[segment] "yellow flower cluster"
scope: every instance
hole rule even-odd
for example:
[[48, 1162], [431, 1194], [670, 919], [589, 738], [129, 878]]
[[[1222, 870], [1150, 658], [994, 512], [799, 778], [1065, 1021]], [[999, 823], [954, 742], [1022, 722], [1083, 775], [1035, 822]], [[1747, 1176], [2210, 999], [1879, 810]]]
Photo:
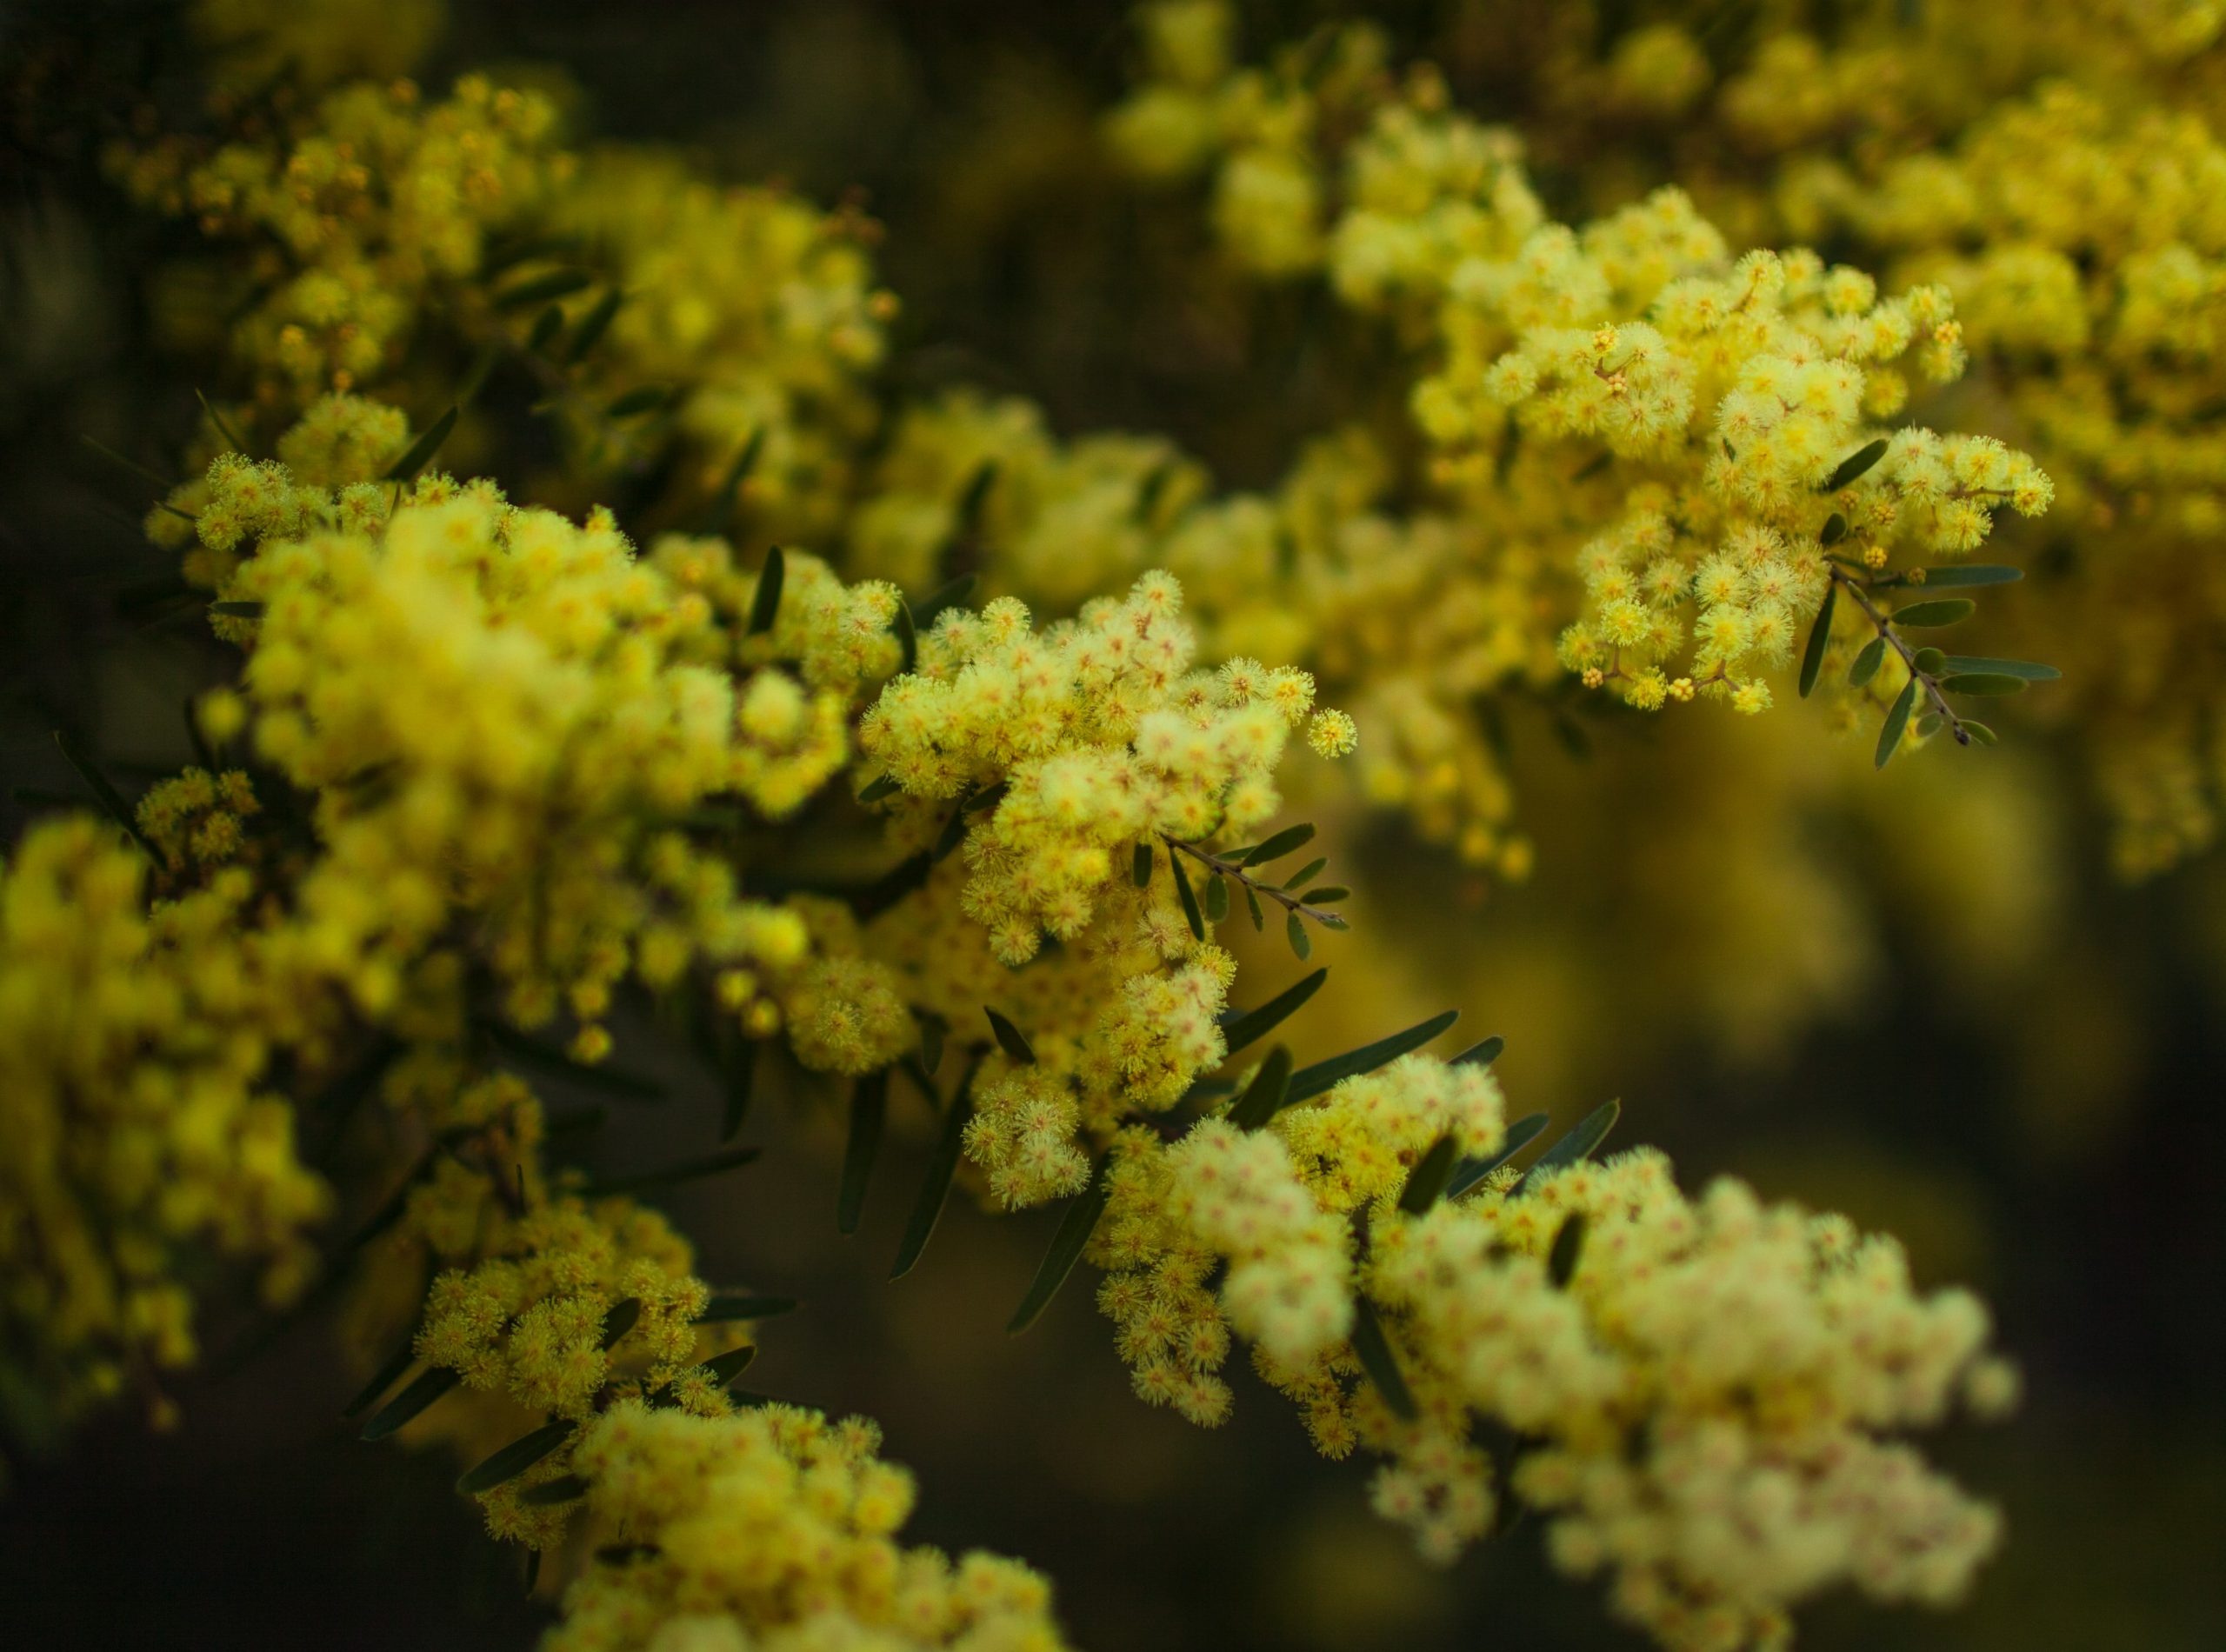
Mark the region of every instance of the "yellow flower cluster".
[[[1227, 1416], [1230, 1392], [1216, 1375], [1235, 1333], [1251, 1342], [1260, 1372], [1295, 1399], [1324, 1454], [1342, 1457], [1360, 1442], [1390, 1455], [1372, 1489], [1379, 1512], [1413, 1527], [1424, 1554], [1446, 1561], [1490, 1528], [1496, 1503], [1488, 1455], [1470, 1442], [1475, 1418], [1488, 1418], [1537, 1442], [1514, 1469], [1513, 1489], [1554, 1519], [1549, 1546], [1564, 1570], [1612, 1573], [1615, 1609], [1672, 1648], [1722, 1652], [1783, 1641], [1789, 1605], [1832, 1583], [1936, 1605], [1955, 1597], [1996, 1539], [1998, 1522], [1893, 1436], [1940, 1421], [1957, 1404], [1993, 1414], [2014, 1400], [2015, 1374], [1984, 1352], [1985, 1310], [1966, 1292], [1916, 1295], [1899, 1246], [1720, 1181], [1689, 1200], [1658, 1152], [1489, 1176], [1476, 1189], [1411, 1216], [1399, 1202], [1414, 1168], [1442, 1137], [1461, 1156], [1490, 1161], [1503, 1139], [1498, 1086], [1483, 1068], [1410, 1056], [1282, 1112], [1256, 1132], [1211, 1118], [1171, 1144], [1139, 1129], [1124, 1132], [1110, 1176], [1111, 1201], [1087, 1253], [1110, 1272], [1098, 1294], [1142, 1396], [1210, 1426]], [[1379, 1358], [1398, 1367], [1399, 1396], [1376, 1387]]]
[[1065, 1643], [1051, 1616], [1049, 1583], [1022, 1564], [977, 1550], [954, 1562], [936, 1549], [901, 1547], [893, 1537], [910, 1511], [915, 1490], [910, 1474], [878, 1457], [879, 1429], [861, 1417], [832, 1423], [818, 1412], [773, 1403], [731, 1416], [705, 1417], [625, 1400], [614, 1405], [583, 1432], [571, 1461], [589, 1485], [583, 1506], [603, 1555], [565, 1591], [563, 1616], [543, 1644], [552, 1652], [740, 1652], [755, 1648], [821, 1652], [897, 1652], [897, 1649], [952, 1648], [963, 1652], [1052, 1652]]
[[323, 97], [299, 132], [231, 142], [202, 156], [176, 140], [117, 156], [115, 166], [134, 194], [169, 212], [191, 216], [210, 236], [245, 238], [254, 245], [252, 303], [231, 327], [230, 354], [263, 399], [290, 411], [323, 392], [385, 377], [398, 363], [436, 283], [477, 275], [490, 235], [518, 223], [570, 163], [552, 147], [555, 110], [546, 97], [466, 77], [447, 99], [427, 103], [411, 83], [350, 83]]
[[[110, 827], [73, 815], [33, 828], [0, 872], [0, 1136], [9, 1145], [0, 1160], [0, 1322], [26, 1379], [61, 1414], [133, 1389], [159, 1420], [170, 1416], [156, 1374], [190, 1363], [197, 1354], [187, 1261], [206, 1254], [256, 1263], [264, 1300], [281, 1306], [300, 1290], [315, 1262], [307, 1232], [327, 1212], [328, 1190], [296, 1157], [293, 1109], [269, 1088], [272, 1049], [323, 1016], [318, 1000], [274, 969], [251, 908], [252, 877], [237, 866], [210, 871], [203, 887], [149, 909], [147, 861]], [[189, 853], [222, 862], [199, 837], [220, 815], [210, 809], [189, 829], [177, 793], [154, 811], [158, 824], [177, 822]], [[215, 787], [204, 773], [183, 784], [195, 796]]]

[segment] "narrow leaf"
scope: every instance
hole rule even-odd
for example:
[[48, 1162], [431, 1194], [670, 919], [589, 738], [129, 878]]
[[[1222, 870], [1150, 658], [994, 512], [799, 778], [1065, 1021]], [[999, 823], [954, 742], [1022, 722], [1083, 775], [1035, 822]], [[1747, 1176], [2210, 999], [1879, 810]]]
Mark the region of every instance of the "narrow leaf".
[[576, 1429], [576, 1422], [569, 1419], [551, 1422], [510, 1442], [480, 1462], [458, 1479], [455, 1486], [458, 1492], [470, 1496], [488, 1491], [516, 1477], [559, 1448]]
[[960, 1159], [964, 1129], [973, 1113], [971, 1074], [947, 1111], [920, 1190], [909, 1219], [890, 1277], [892, 1281], [903, 1276], [915, 1265], [932, 1234], [948, 1197]]
[[1866, 444], [1842, 462], [1817, 490], [1827, 494], [1836, 492], [1858, 479], [1874, 467], [1884, 456], [1889, 446], [1888, 438], [1878, 438]]
[[755, 1146], [731, 1147], [715, 1153], [661, 1169], [595, 1182], [583, 1190], [583, 1196], [591, 1198], [634, 1194], [680, 1184], [723, 1173], [754, 1162], [763, 1150]]
[[628, 1297], [613, 1305], [605, 1316], [601, 1334], [601, 1347], [607, 1352], [626, 1336], [639, 1321], [643, 1306], [639, 1297]]
[[757, 1050], [757, 1042], [736, 1034], [727, 1040], [729, 1047], [724, 1065], [724, 1101], [720, 1140], [730, 1142], [739, 1131], [745, 1119], [753, 1094]]
[[1976, 610], [1976, 603], [1969, 598], [1941, 598], [1905, 605], [1895, 610], [1890, 617], [1895, 625], [1903, 629], [1947, 627], [1968, 618]]
[[947, 1026], [940, 1016], [924, 1013], [920, 1018], [921, 1048], [921, 1064], [923, 1069], [931, 1079], [939, 1069], [943, 1051]]
[[876, 777], [857, 794], [857, 801], [862, 803], [872, 803], [896, 794], [901, 789], [899, 783], [893, 776], [884, 774]]
[[1458, 1017], [1458, 1010], [1448, 1010], [1394, 1035], [1300, 1069], [1292, 1077], [1290, 1099], [1294, 1103], [1325, 1092], [1347, 1077], [1372, 1071], [1424, 1045], [1454, 1024]]
[[1839, 543], [1846, 537], [1849, 527], [1844, 516], [1835, 511], [1829, 516], [1820, 533], [1819, 541], [1823, 547], [1829, 547]]
[[1223, 1028], [1227, 1054], [1232, 1056], [1272, 1030], [1303, 1005], [1323, 986], [1328, 972], [1326, 967], [1316, 969], [1264, 1003], [1250, 1010], [1230, 1012], [1224, 1018]]
[[1550, 1121], [1547, 1114], [1540, 1113], [1525, 1116], [1508, 1127], [1499, 1149], [1491, 1157], [1462, 1161], [1449, 1186], [1447, 1197], [1460, 1198], [1511, 1159], [1547, 1128]]
[[415, 1359], [414, 1332], [379, 1369], [341, 1411], [343, 1420], [350, 1420], [369, 1408], [397, 1382]]
[[1543, 1175], [1587, 1158], [1605, 1140], [1620, 1117], [1620, 1100], [1611, 1100], [1592, 1111], [1545, 1151], [1530, 1169], [1516, 1189], [1519, 1193], [1530, 1188]]
[[452, 405], [433, 422], [387, 470], [383, 479], [395, 482], [412, 481], [438, 451], [452, 430], [458, 418], [458, 408]]
[[1505, 1041], [1502, 1036], [1493, 1035], [1450, 1058], [1449, 1065], [1473, 1064], [1490, 1067], [1504, 1049]]
[[730, 463], [703, 520], [701, 532], [723, 536], [730, 525], [743, 485], [756, 466], [764, 443], [764, 427], [755, 428]]
[[1340, 885], [1323, 885], [1303, 892], [1304, 903], [1310, 907], [1332, 904], [1348, 899], [1351, 893], [1350, 888]]
[[566, 361], [576, 364], [603, 339], [623, 302], [623, 294], [613, 287], [585, 315], [576, 330], [567, 348]]
[[1142, 889], [1148, 887], [1153, 873], [1156, 857], [1153, 850], [1149, 843], [1140, 843], [1135, 846], [1132, 856], [1132, 881], [1136, 888]]
[[1287, 936], [1291, 949], [1302, 963], [1310, 959], [1311, 941], [1297, 912], [1292, 911], [1287, 915]]
[[1945, 691], [1969, 696], [2003, 696], [2023, 692], [2029, 684], [2028, 679], [2005, 673], [1959, 673], [1942, 679], [1939, 686]]
[[1556, 1233], [1548, 1257], [1548, 1276], [1556, 1289], [1565, 1289], [1573, 1276], [1579, 1260], [1586, 1231], [1587, 1218], [1581, 1210], [1566, 1216]]
[[1453, 1175], [1458, 1149], [1456, 1140], [1450, 1131], [1441, 1134], [1411, 1169], [1399, 1198], [1399, 1208], [1407, 1214], [1419, 1216], [1427, 1212], [1447, 1190]]
[[1209, 881], [1203, 903], [1204, 915], [1209, 923], [1216, 924], [1228, 918], [1230, 903], [1227, 879], [1217, 872]]
[[1281, 886], [1286, 891], [1295, 891], [1320, 874], [1328, 866], [1327, 857], [1318, 857], [1308, 863]]
[[359, 1437], [367, 1442], [376, 1442], [394, 1434], [459, 1384], [461, 1374], [447, 1367], [435, 1367], [423, 1371], [364, 1424]]
[[1265, 916], [1258, 896], [1251, 885], [1248, 883], [1243, 886], [1250, 917], [1256, 932], [1264, 933]]
[[95, 794], [111, 817], [158, 869], [164, 863], [149, 839], [141, 831], [130, 806], [67, 732], [57, 729], [54, 737], [65, 760]]
[[195, 393], [203, 412], [233, 451], [244, 457], [249, 456], [248, 447], [237, 430], [197, 387]]
[[574, 1501], [585, 1495], [590, 1486], [584, 1478], [576, 1474], [567, 1474], [522, 1490], [517, 1500], [522, 1504], [535, 1507], [550, 1507]]
[[1838, 587], [1836, 581], [1829, 583], [1809, 636], [1798, 677], [1798, 694], [1803, 699], [1809, 696], [1817, 679], [1829, 643]]
[[892, 627], [900, 644], [899, 675], [909, 675], [916, 670], [917, 661], [918, 640], [913, 614], [900, 595], [896, 602]]
[[1916, 679], [1911, 678], [1892, 705], [1882, 728], [1875, 755], [1875, 767], [1883, 768], [1891, 757], [1901, 739], [1909, 721], [1916, 689]]
[[1012, 1059], [1023, 1064], [1033, 1065], [1036, 1060], [1034, 1051], [1026, 1039], [1009, 1019], [994, 1009], [985, 1007], [985, 1014], [997, 1043]]
[[1998, 743], [1999, 736], [1989, 726], [1972, 719], [1964, 718], [1962, 725], [1965, 732], [1979, 744], [1991, 747]]
[[1006, 1328], [1010, 1335], [1025, 1331], [1041, 1315], [1074, 1268], [1110, 1201], [1111, 1191], [1103, 1154], [1093, 1164], [1090, 1182], [1083, 1191], [1068, 1202], [1046, 1254], [1030, 1288]]
[[886, 1110], [889, 1076], [885, 1069], [860, 1077], [854, 1088], [850, 1107], [850, 1128], [838, 1193], [837, 1230], [847, 1236], [857, 1229], [872, 1166], [878, 1150]]
[[793, 1311], [798, 1305], [795, 1298], [742, 1294], [723, 1294], [713, 1296], [694, 1322], [699, 1324], [755, 1320], [776, 1316]]
[[1849, 686], [1859, 689], [1868, 683], [1882, 665], [1886, 644], [1883, 636], [1874, 638], [1859, 651], [1851, 667], [1849, 678]]
[[1170, 851], [1170, 862], [1178, 900], [1188, 926], [1196, 939], [1202, 942], [1206, 939], [1206, 926], [1196, 896], [1179, 854]]
[[1953, 674], [1996, 674], [2014, 676], [2030, 682], [2058, 681], [2062, 674], [2056, 668], [2036, 663], [2009, 659], [1949, 655], [1944, 657], [1943, 669]]
[[676, 387], [662, 384], [645, 384], [623, 393], [611, 401], [605, 409], [606, 416], [616, 421], [643, 415], [660, 409], [676, 398], [678, 392]]
[[1288, 1048], [1278, 1044], [1271, 1050], [1226, 1117], [1240, 1129], [1249, 1132], [1263, 1128], [1287, 1102], [1293, 1069], [1293, 1060]]
[[1418, 1410], [1369, 1297], [1356, 1295], [1354, 1304], [1355, 1316], [1350, 1339], [1353, 1350], [1390, 1409], [1402, 1420], [1411, 1422], [1418, 1418]]
[[1998, 585], [2018, 582], [2023, 578], [2023, 570], [2015, 567], [2003, 565], [1969, 564], [1966, 565], [1934, 567], [1925, 570], [1923, 583], [1926, 589], [1970, 588]]
[[545, 1045], [490, 1017], [479, 1020], [476, 1024], [500, 1052], [580, 1083], [616, 1096], [640, 1101], [661, 1101], [666, 1096], [665, 1088], [658, 1082], [617, 1069], [577, 1062], [561, 1050]]
[[754, 1361], [757, 1349], [756, 1343], [743, 1343], [701, 1362], [701, 1367], [715, 1384], [723, 1386], [735, 1379]]
[[1265, 863], [1282, 857], [1311, 841], [1316, 835], [1316, 829], [1312, 823], [1301, 823], [1279, 831], [1244, 853], [1240, 863], [1248, 866]]
[[762, 635], [771, 630], [776, 620], [784, 583], [784, 557], [781, 546], [776, 545], [769, 549], [754, 596], [747, 630], [748, 635]]
[[529, 331], [525, 344], [526, 354], [539, 355], [554, 341], [561, 331], [564, 322], [564, 312], [559, 305], [550, 303], [536, 319]]
[[592, 276], [583, 270], [557, 270], [526, 281], [495, 296], [494, 303], [500, 310], [524, 309], [535, 304], [550, 302], [576, 293], [592, 284]]

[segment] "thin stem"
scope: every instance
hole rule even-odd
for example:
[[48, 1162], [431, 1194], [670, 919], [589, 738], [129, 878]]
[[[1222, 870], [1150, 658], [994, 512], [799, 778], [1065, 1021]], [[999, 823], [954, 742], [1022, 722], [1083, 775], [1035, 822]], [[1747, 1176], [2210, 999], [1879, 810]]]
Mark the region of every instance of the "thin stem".
[[1225, 876], [1282, 905], [1288, 910], [1296, 912], [1333, 929], [1345, 926], [1342, 917], [1331, 911], [1309, 904], [1302, 896], [1256, 879], [1236, 863], [1163, 832], [1158, 835], [1171, 850], [1181, 850], [1221, 876]]
[[1826, 563], [1830, 578], [1847, 591], [1875, 628], [1877, 634], [1897, 653], [1912, 679], [1921, 683], [1929, 709], [1942, 718], [1957, 744], [1969, 746], [1972, 737], [1941, 690], [1936, 678], [1916, 666], [1914, 651], [1901, 635], [1892, 628], [1889, 618], [1871, 602], [1868, 594], [1869, 581], [1859, 580], [1837, 562]]

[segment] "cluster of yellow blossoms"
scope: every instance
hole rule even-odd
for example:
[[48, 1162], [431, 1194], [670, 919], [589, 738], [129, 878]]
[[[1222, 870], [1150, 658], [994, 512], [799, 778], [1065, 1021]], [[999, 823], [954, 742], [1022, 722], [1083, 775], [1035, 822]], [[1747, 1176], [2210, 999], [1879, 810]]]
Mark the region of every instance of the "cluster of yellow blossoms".
[[1319, 1448], [1341, 1457], [1362, 1442], [1391, 1457], [1373, 1484], [1378, 1511], [1413, 1528], [1424, 1554], [1446, 1561], [1490, 1529], [1498, 1501], [1490, 1458], [1471, 1441], [1476, 1417], [1514, 1431], [1526, 1444], [1505, 1472], [1520, 1498], [1552, 1515], [1551, 1553], [1572, 1574], [1610, 1571], [1615, 1609], [1674, 1648], [1722, 1652], [1784, 1642], [1789, 1606], [1827, 1584], [1849, 1582], [1883, 1599], [1952, 1600], [1997, 1539], [1998, 1518], [1928, 1468], [1895, 1434], [1940, 1422], [1956, 1403], [1991, 1415], [2013, 1399], [2015, 1375], [1983, 1350], [1988, 1319], [1968, 1293], [1916, 1296], [1895, 1242], [1859, 1236], [1845, 1219], [1763, 1205], [1740, 1183], [1723, 1180], [1688, 1200], [1656, 1152], [1490, 1174], [1417, 1211], [1402, 1194], [1437, 1141], [1479, 1167], [1493, 1163], [1505, 1141], [1498, 1088], [1483, 1067], [1410, 1055], [1247, 1131], [1216, 1118], [1170, 1145], [1140, 1131], [1125, 1135], [1092, 1255], [1111, 1272], [1099, 1291], [1141, 1396], [1210, 1426], [1228, 1415], [1230, 1391], [1216, 1376], [1235, 1334], [1250, 1341], [1260, 1373], [1296, 1402]]

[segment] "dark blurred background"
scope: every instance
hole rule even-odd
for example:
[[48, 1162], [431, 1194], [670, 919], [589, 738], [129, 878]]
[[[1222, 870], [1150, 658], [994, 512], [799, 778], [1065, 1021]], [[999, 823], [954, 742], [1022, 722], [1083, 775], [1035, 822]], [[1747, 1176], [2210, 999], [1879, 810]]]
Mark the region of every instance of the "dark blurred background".
[[[2226, 1123], [2222, 1123], [2226, 881], [2207, 863], [2131, 889], [2110, 880], [2090, 811], [2036, 735], [2017, 797], [2049, 817], [2041, 857], [2006, 876], [2008, 899], [2047, 892], [1972, 968], [1973, 914], [1943, 943], [1894, 839], [1825, 808], [1781, 824], [1856, 891], [1867, 963], [1771, 1014], [1765, 1038], [1681, 1014], [1680, 936], [1600, 892], [1596, 866], [1630, 860], [1613, 801], [1675, 796], [1683, 769], [1770, 736], [1663, 731], [1663, 749], [1579, 766], [1551, 740], [1516, 738], [1516, 763], [1540, 819], [1594, 821], [1541, 836], [1538, 880], [1485, 898], [1392, 820], [1349, 822], [1344, 848], [1367, 863], [1373, 1026], [1401, 1024], [1463, 995], [1476, 1032], [1503, 1031], [1513, 1111], [1624, 1097], [1630, 1137], [1666, 1146], [1692, 1182], [1722, 1171], [1903, 1233], [1927, 1282], [1969, 1282], [1989, 1298], [2029, 1388], [2009, 1426], [1940, 1436], [1936, 1455], [2008, 1511], [2010, 1541], [1966, 1611], [1938, 1617], [1829, 1601], [1803, 1615], [1810, 1648], [2211, 1649], [2226, 1645]], [[1112, 427], [1165, 431], [1239, 487], [1271, 482], [1303, 436], [1349, 413], [1383, 343], [1297, 292], [1254, 296], [1215, 271], [1190, 203], [1143, 201], [1104, 173], [1092, 130], [1135, 55], [1120, 4], [831, 0], [623, 7], [572, 0], [459, 3], [427, 83], [469, 65], [553, 65], [583, 132], [678, 144], [734, 177], [781, 177], [823, 201], [856, 190], [887, 226], [883, 277], [905, 301], [889, 373], [900, 394], [966, 381], [1037, 399], [1062, 433]], [[1280, 1399], [1240, 1374], [1236, 1420], [1212, 1435], [1136, 1403], [1085, 1289], [1071, 1288], [1025, 1338], [1001, 1329], [1050, 1232], [1045, 1216], [994, 1222], [956, 1200], [919, 1270], [883, 1282], [923, 1150], [923, 1120], [883, 1163], [863, 1232], [833, 1235], [836, 1129], [830, 1109], [772, 1095], [756, 1116], [770, 1164], [670, 1200], [710, 1276], [801, 1295], [807, 1309], [771, 1327], [752, 1378], [770, 1393], [883, 1420], [890, 1454], [921, 1473], [917, 1539], [1020, 1553], [1053, 1575], [1076, 1640], [1098, 1649], [1610, 1648], [1639, 1644], [1542, 1563], [1534, 1525], [1440, 1573], [1366, 1511], [1364, 1469], [1315, 1460]], [[101, 180], [97, 150], [139, 101], [190, 108], [192, 57], [168, 7], [17, 3], [0, 23], [0, 769], [6, 839], [70, 781], [50, 732], [77, 728], [137, 783], [186, 760], [181, 702], [228, 671], [222, 651], [137, 598], [167, 568], [137, 531], [148, 490], [83, 449], [83, 433], [161, 470], [195, 422], [193, 370], [151, 343], [143, 273], [191, 233], [131, 213]], [[0, 1625], [23, 1647], [520, 1647], [547, 1618], [450, 1486], [452, 1462], [358, 1445], [335, 1414], [353, 1385], [315, 1322], [229, 1369], [251, 1325], [218, 1317], [210, 1369], [179, 1389], [186, 1426], [156, 1440], [126, 1417], [97, 1422], [0, 1494]], [[609, 1150], [640, 1164], [700, 1142], [716, 1106], [698, 1077], [674, 1066], [679, 1098]], [[1799, 976], [1803, 937], [1754, 923], [1734, 966], [1764, 982]], [[1254, 37], [1290, 34], [1334, 7], [1250, 6]], [[1443, 7], [1369, 9], [1417, 42]], [[1263, 996], [1292, 966], [1265, 958], [1245, 996]], [[663, 1059], [640, 1029], [622, 1056], [639, 1067]], [[1354, 1041], [1333, 1021], [1303, 1035], [1323, 1049]], [[1409, 912], [1450, 913], [1408, 946]]]

